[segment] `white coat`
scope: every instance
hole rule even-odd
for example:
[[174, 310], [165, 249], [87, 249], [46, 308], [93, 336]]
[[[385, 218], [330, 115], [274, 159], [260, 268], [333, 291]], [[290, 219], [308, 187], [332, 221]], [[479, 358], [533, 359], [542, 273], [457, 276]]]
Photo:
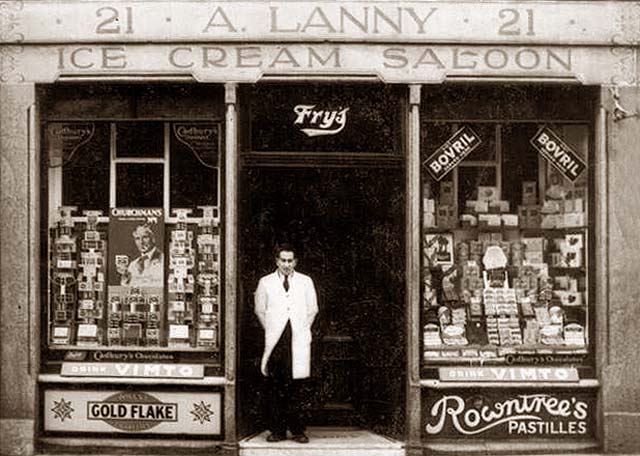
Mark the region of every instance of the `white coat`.
[[291, 321], [292, 351], [292, 378], [296, 379], [309, 378], [311, 369], [311, 327], [318, 310], [316, 293], [312, 278], [296, 271], [289, 278], [289, 290], [285, 291], [283, 284], [284, 278], [276, 271], [261, 278], [255, 293], [255, 312], [265, 332], [264, 341], [264, 350], [261, 362], [261, 371], [263, 375], [267, 375], [267, 362], [272, 352], [284, 331], [287, 321]]

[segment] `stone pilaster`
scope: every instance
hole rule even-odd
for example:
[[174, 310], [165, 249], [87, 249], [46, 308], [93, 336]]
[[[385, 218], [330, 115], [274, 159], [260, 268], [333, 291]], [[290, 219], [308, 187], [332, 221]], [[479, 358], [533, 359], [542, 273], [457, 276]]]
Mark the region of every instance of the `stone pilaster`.
[[2, 374], [0, 378], [0, 395], [2, 399], [0, 410], [0, 455], [33, 455], [36, 412], [36, 379], [38, 370], [39, 324], [38, 310], [39, 294], [39, 259], [38, 206], [37, 197], [39, 189], [36, 158], [35, 131], [35, 86], [31, 84], [1, 84], [0, 89], [0, 166], [1, 173], [0, 190], [0, 293], [1, 327], [0, 331]]
[[606, 322], [599, 322], [599, 326], [606, 325], [607, 339], [603, 353], [602, 387], [603, 437], [605, 450], [612, 453], [633, 454], [640, 452], [640, 354], [640, 332], [637, 327], [640, 320], [640, 283], [638, 279], [640, 272], [640, 196], [640, 147], [640, 88], [628, 87], [613, 91], [603, 89], [603, 101], [610, 114], [607, 122], [609, 207], [607, 235], [601, 239], [608, 242], [609, 284], [608, 302], [596, 304], [608, 306]]

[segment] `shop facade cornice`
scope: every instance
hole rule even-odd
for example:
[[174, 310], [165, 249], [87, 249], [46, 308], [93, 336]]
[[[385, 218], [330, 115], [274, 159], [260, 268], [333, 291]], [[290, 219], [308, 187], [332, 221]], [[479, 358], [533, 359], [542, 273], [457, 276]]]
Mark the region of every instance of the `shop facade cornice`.
[[461, 1], [310, 1], [248, 1], [230, 2], [112, 0], [108, 1], [0, 1], [0, 42], [41, 45], [47, 44], [154, 43], [313, 43], [382, 44], [395, 43], [418, 44], [425, 43], [440, 44], [510, 45], [533, 46], [549, 45], [572, 46], [640, 46], [640, 1], [495, 1], [483, 2]]

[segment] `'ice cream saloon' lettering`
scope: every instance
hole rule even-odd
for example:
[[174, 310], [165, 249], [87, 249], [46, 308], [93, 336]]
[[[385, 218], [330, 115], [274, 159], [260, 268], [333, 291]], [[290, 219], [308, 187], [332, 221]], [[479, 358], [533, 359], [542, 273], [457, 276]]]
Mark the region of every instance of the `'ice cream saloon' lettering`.
[[306, 129], [302, 127], [301, 131], [310, 137], [326, 135], [333, 135], [337, 134], [343, 130], [347, 121], [347, 113], [350, 108], [341, 108], [333, 110], [316, 110], [316, 105], [296, 105], [293, 110], [297, 116], [294, 122], [297, 126], [298, 124], [307, 125]]

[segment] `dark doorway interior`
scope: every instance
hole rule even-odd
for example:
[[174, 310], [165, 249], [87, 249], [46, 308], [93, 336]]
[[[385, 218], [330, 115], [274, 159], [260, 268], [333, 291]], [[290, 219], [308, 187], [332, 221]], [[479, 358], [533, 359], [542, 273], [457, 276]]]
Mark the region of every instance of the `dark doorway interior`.
[[263, 396], [258, 368], [263, 334], [253, 314], [253, 294], [259, 277], [275, 269], [272, 250], [277, 242], [291, 242], [298, 250], [299, 270], [310, 275], [316, 284], [320, 311], [313, 328], [314, 342], [312, 366], [313, 376], [309, 386], [310, 425], [363, 426], [381, 433], [401, 438], [404, 430], [405, 320], [404, 299], [404, 175], [400, 168], [290, 168], [257, 167], [245, 169], [241, 181], [239, 250], [240, 266], [239, 300], [242, 306], [239, 313], [240, 366], [239, 397], [240, 434], [246, 434], [263, 429]]

